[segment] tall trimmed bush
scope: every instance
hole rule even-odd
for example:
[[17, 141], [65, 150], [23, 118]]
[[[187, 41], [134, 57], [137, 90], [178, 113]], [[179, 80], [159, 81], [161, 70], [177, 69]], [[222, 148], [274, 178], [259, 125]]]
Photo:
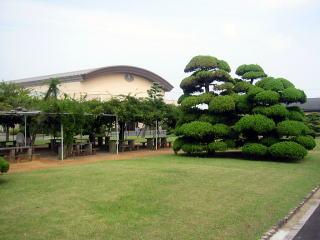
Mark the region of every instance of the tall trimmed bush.
[[8, 161], [7, 161], [2, 157], [0, 157], [0, 173], [6, 173], [9, 169], [10, 166]]

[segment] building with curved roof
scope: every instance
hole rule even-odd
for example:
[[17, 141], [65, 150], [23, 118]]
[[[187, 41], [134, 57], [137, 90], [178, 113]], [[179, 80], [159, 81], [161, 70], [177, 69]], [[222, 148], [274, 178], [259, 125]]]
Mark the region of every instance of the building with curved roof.
[[164, 92], [169, 92], [173, 87], [170, 83], [160, 76], [146, 69], [136, 67], [123, 65], [113, 66], [98, 68], [62, 73], [15, 80], [11, 81], [12, 82], [29, 89], [39, 94], [47, 92], [48, 84], [51, 79], [57, 79], [61, 82], [59, 88], [61, 92], [69, 95], [73, 97], [77, 97], [86, 96], [90, 99], [107, 99], [114, 96], [131, 94], [140, 97], [147, 97], [147, 90], [149, 90], [153, 83], [157, 83], [162, 87]]

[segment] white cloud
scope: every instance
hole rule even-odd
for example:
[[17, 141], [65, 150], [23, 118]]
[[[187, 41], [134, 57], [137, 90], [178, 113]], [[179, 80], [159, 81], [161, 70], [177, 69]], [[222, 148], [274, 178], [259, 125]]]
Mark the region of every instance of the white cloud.
[[274, 9], [289, 8], [294, 7], [298, 7], [306, 5], [312, 2], [312, 0], [259, 0], [255, 2], [257, 2], [263, 7], [271, 8]]
[[280, 50], [278, 51], [288, 50], [292, 49], [294, 42], [294, 41], [293, 37], [287, 35], [277, 34], [276, 35], [270, 36], [268, 39], [268, 43], [269, 47], [270, 47], [274, 50]]
[[230, 23], [225, 23], [223, 26], [223, 31], [224, 35], [228, 38], [233, 38], [238, 37], [239, 33], [239, 26], [238, 26], [234, 23], [228, 22]]

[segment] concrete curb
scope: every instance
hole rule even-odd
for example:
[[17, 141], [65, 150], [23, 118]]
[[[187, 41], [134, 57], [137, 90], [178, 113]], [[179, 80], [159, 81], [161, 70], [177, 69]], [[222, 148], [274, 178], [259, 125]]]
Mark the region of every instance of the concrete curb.
[[261, 240], [269, 240], [283, 225], [287, 223], [298, 210], [320, 189], [320, 186], [318, 186], [312, 190], [303, 200], [297, 207], [293, 209], [282, 219], [269, 230], [261, 237]]

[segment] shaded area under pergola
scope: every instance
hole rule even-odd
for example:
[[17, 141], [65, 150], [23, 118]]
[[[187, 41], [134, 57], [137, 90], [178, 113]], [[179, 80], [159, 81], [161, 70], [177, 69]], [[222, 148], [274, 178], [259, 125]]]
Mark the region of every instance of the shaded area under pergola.
[[[0, 116], [16, 117], [19, 118], [23, 119], [24, 131], [24, 147], [29, 149], [33, 147], [31, 143], [27, 144], [27, 117], [33, 117], [41, 115], [50, 116], [72, 115], [76, 115], [77, 114], [69, 113], [52, 113], [37, 111], [28, 111], [16, 110], [13, 110], [9, 111], [0, 111]], [[119, 152], [119, 142], [118, 119], [117, 115], [113, 114], [102, 113], [97, 115], [91, 114], [83, 114], [87, 116], [100, 117], [108, 117], [113, 119], [115, 125], [116, 131], [116, 154], [120, 153]], [[61, 148], [60, 157], [62, 161], [64, 158], [64, 127], [62, 121], [60, 121], [60, 127], [61, 142], [60, 144]], [[19, 147], [8, 147], [0, 148], [0, 150], [12, 150], [24, 148], [22, 146], [17, 146]], [[0, 125], [4, 125], [2, 124], [0, 122]]]

